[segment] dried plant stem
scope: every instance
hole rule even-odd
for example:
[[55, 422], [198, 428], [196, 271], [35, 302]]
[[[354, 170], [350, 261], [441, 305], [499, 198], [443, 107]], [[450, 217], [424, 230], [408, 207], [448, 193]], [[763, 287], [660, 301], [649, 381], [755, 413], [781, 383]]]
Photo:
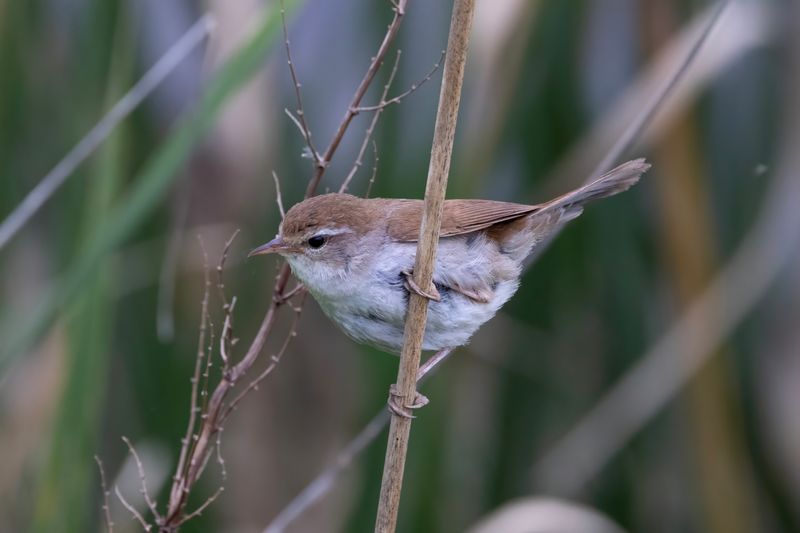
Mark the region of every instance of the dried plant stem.
[[123, 436], [122, 439], [128, 448], [134, 460], [140, 480], [141, 486], [140, 491], [148, 507], [155, 518], [159, 519], [160, 517], [155, 504], [151, 497], [147, 488], [146, 478], [143, 465], [139, 456], [134, 447], [128, 438]]
[[[365, 132], [364, 138], [361, 145], [353, 166], [339, 188], [340, 193], [346, 192], [350, 183], [363, 163], [363, 157], [373, 133], [383, 111], [383, 107], [378, 107], [373, 115], [369, 125]], [[402, 51], [398, 49], [392, 69], [383, 90], [380, 102], [384, 103], [396, 75]]]
[[[387, 91], [382, 97], [381, 100], [378, 104], [371, 106], [362, 106], [355, 108], [356, 113], [382, 110], [391, 105], [400, 103], [405, 98], [414, 92], [430, 80], [438, 69], [445, 56], [445, 52], [443, 49], [440, 59], [436, 62], [428, 73], [417, 83], [412, 84], [407, 90], [391, 98], [387, 99], [388, 93], [388, 86]], [[398, 51], [398, 61], [399, 59], [400, 51]]]
[[291, 113], [288, 109], [285, 110], [290, 119], [297, 125], [301, 132], [307, 145], [309, 152], [315, 166], [320, 166], [322, 163], [318, 152], [314, 146], [312, 139], [312, 135], [306, 119], [301, 92], [301, 86], [295, 68], [291, 53], [291, 49], [286, 22], [284, 2], [281, 0], [281, 16], [282, 26], [286, 56], [295, 94], [296, 104], [296, 116]]
[[120, 491], [118, 486], [115, 486], [114, 490], [117, 497], [124, 507], [130, 512], [132, 516], [141, 526], [144, 531], [149, 533], [152, 529], [152, 526], [146, 522], [142, 515], [137, 511], [135, 507], [126, 500]]
[[[450, 164], [468, 44], [474, 9], [474, 0], [455, 0], [454, 4], [435, 128], [425, 196], [425, 203], [414, 267], [414, 282], [424, 289], [431, 286], [439, 235], [442, 212]], [[391, 421], [375, 528], [378, 533], [391, 533], [395, 531], [406, 455], [412, 419], [393, 412]], [[416, 382], [427, 315], [428, 299], [411, 292], [404, 334], [404, 343], [400, 359], [396, 389], [400, 404], [412, 403], [416, 395]]]
[[372, 81], [382, 65], [389, 48], [396, 36], [404, 16], [407, 0], [398, 0], [396, 3], [392, 2], [394, 13], [393, 19], [389, 25], [386, 33], [378, 51], [373, 58], [364, 77], [357, 88], [350, 104], [328, 147], [321, 157], [320, 164], [316, 166], [314, 173], [308, 184], [305, 197], [309, 197], [314, 194], [328, 164], [339, 146], [344, 135], [352, 120], [358, 113], [358, 108]]
[[94, 458], [99, 470], [103, 502], [102, 507], [107, 533], [113, 533], [113, 523], [110, 511], [109, 500], [109, 493], [104, 466], [99, 456], [95, 455]]

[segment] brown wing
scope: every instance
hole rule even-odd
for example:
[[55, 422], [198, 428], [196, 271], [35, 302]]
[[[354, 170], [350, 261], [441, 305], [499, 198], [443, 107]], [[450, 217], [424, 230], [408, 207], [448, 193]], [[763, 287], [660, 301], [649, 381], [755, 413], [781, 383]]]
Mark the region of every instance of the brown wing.
[[[508, 222], [535, 212], [542, 219], [536, 222], [543, 228], [550, 228], [575, 218], [582, 212], [583, 205], [589, 201], [617, 194], [630, 188], [650, 166], [643, 158], [626, 162], [609, 171], [590, 183], [543, 204], [535, 205], [527, 205], [485, 200], [445, 200], [440, 235], [444, 237], [464, 234], [488, 228], [502, 222]], [[418, 238], [423, 204], [422, 200], [405, 200], [395, 202], [392, 207], [394, 214], [388, 228], [389, 236], [400, 241], [415, 242]], [[541, 229], [540, 233], [550, 230]], [[517, 228], [506, 228], [513, 231]]]
[[[466, 234], [487, 228], [498, 223], [516, 219], [536, 211], [540, 207], [527, 205], [487, 200], [445, 200], [440, 235], [446, 237]], [[406, 242], [417, 242], [424, 203], [420, 200], [407, 200], [395, 204], [392, 217], [387, 229], [390, 236], [396, 240]]]

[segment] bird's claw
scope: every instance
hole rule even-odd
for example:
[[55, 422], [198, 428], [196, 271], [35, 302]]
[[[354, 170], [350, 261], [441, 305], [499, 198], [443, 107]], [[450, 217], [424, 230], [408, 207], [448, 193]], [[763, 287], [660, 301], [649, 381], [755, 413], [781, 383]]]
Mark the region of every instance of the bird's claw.
[[424, 298], [438, 302], [441, 302], [441, 295], [432, 283], [431, 287], [427, 290], [423, 290], [413, 279], [413, 272], [405, 269], [402, 273], [404, 277], [404, 284], [406, 289]]
[[402, 404], [401, 402], [405, 397], [399, 393], [396, 384], [391, 384], [389, 392], [389, 398], [387, 402], [389, 411], [398, 416], [411, 419], [416, 417], [412, 414], [412, 410], [420, 408], [428, 404], [430, 399], [416, 391], [412, 404]]

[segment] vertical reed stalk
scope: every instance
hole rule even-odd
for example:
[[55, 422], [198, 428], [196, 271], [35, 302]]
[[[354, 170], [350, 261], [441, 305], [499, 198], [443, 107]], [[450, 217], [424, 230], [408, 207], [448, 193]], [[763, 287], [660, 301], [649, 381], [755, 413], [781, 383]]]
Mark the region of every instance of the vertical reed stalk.
[[[414, 269], [414, 280], [419, 287], [426, 288], [431, 286], [439, 235], [442, 212], [450, 164], [468, 44], [474, 9], [474, 0], [455, 0], [453, 10], [434, 134], [425, 197], [425, 203]], [[395, 531], [405, 462], [412, 419], [393, 413], [391, 421], [375, 528], [378, 533], [391, 533]], [[427, 315], [428, 300], [411, 292], [405, 326], [404, 344], [400, 359], [396, 389], [398, 400], [404, 404], [413, 403], [416, 394], [416, 382]]]

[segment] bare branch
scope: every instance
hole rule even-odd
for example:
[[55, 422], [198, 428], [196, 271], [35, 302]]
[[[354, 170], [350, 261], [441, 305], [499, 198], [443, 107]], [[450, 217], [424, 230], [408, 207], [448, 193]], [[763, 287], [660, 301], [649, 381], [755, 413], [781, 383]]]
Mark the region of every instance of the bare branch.
[[274, 295], [273, 297], [278, 299], [278, 303], [282, 304], [288, 302], [292, 298], [300, 293], [305, 290], [305, 286], [301, 283], [298, 282], [296, 286], [289, 290], [289, 291], [279, 295]]
[[294, 312], [293, 319], [288, 333], [279, 351], [270, 357], [270, 362], [264, 370], [253, 380], [249, 383], [247, 387], [238, 394], [230, 403], [220, 418], [220, 424], [224, 423], [230, 413], [236, 409], [243, 398], [253, 390], [257, 390], [260, 384], [273, 372], [275, 368], [280, 362], [287, 349], [290, 342], [297, 335], [296, 331], [305, 297], [307, 293], [303, 292], [301, 295], [301, 301], [297, 306], [292, 308]]
[[297, 104], [297, 118], [287, 109], [285, 111], [301, 131], [315, 166], [319, 166], [322, 164], [319, 154], [313, 144], [311, 132], [306, 121], [301, 92], [301, 85], [298, 79], [291, 53], [291, 50], [286, 22], [284, 1], [281, 0], [281, 16], [287, 62], [291, 76]]
[[378, 163], [379, 161], [377, 145], [373, 139], [372, 143], [373, 149], [373, 164], [372, 173], [365, 193], [365, 197], [369, 198], [371, 191], [376, 179], [378, 168]]
[[123, 436], [122, 439], [127, 446], [135, 462], [140, 479], [141, 487], [140, 491], [147, 505], [156, 521], [160, 522], [161, 518], [154, 502], [151, 498], [146, 483], [146, 477], [142, 463], [133, 445], [127, 437]]
[[307, 186], [305, 197], [310, 197], [316, 190], [324, 172], [340, 144], [353, 118], [357, 114], [355, 110], [359, 107], [361, 101], [375, 76], [382, 65], [386, 54], [396, 36], [405, 13], [407, 0], [400, 0], [391, 3], [395, 14], [392, 21], [389, 25], [386, 33], [378, 51], [373, 58], [365, 75], [358, 87], [339, 126], [321, 159], [321, 165], [317, 167]]
[[414, 92], [431, 79], [438, 69], [445, 56], [445, 51], [442, 50], [440, 59], [436, 62], [432, 68], [423, 79], [416, 83], [412, 84], [410, 88], [398, 95], [392, 98], [387, 100], [385, 95], [377, 105], [369, 106], [361, 106], [355, 109], [356, 113], [375, 111], [380, 111], [393, 104], [398, 104], [406, 97]]
[[230, 359], [228, 353], [228, 346], [232, 346], [234, 340], [232, 336], [232, 318], [236, 302], [236, 297], [234, 296], [231, 301], [231, 302], [226, 308], [226, 312], [219, 344], [220, 356], [223, 362], [223, 367], [225, 371], [228, 368]]
[[183, 517], [178, 523], [175, 527], [178, 527], [189, 521], [194, 518], [200, 516], [204, 510], [213, 503], [224, 491], [224, 487], [222, 486], [217, 489], [216, 492], [206, 499], [206, 500], [202, 505], [192, 512]]
[[226, 464], [221, 451], [221, 441], [222, 429], [217, 433], [216, 450], [217, 461], [220, 466], [222, 478], [223, 482], [227, 481], [227, 473]]
[[273, 179], [275, 183], [276, 191], [276, 200], [280, 215], [281, 215], [281, 222], [285, 217], [285, 213], [284, 206], [282, 200], [282, 196], [279, 179], [276, 172], [273, 169], [272, 173]]
[[[223, 362], [223, 372], [228, 371], [229, 361], [228, 353], [231, 347], [235, 344], [236, 340], [233, 336], [233, 315], [236, 302], [235, 295], [229, 302], [225, 293], [224, 278], [224, 267], [232, 244], [239, 233], [238, 228], [226, 242], [216, 268], [218, 280], [217, 286], [222, 303], [223, 301], [224, 321], [219, 343], [220, 355]], [[206, 381], [211, 364], [210, 351], [206, 371]], [[207, 380], [206, 382], [206, 397], [207, 395]]]
[[83, 161], [96, 150], [122, 120], [126, 118], [169, 74], [173, 72], [194, 49], [202, 42], [215, 26], [214, 19], [209, 13], [202, 17], [174, 44], [78, 143], [35, 187], [0, 225], [0, 250], [4, 247], [11, 239], [58, 189]]
[[196, 420], [196, 416], [199, 410], [198, 403], [198, 390], [202, 363], [205, 353], [205, 339], [208, 326], [208, 311], [210, 284], [207, 253], [202, 240], [198, 235], [198, 241], [203, 252], [205, 280], [203, 298], [201, 302], [201, 314], [197, 350], [194, 373], [191, 379], [191, 391], [189, 413], [189, 419], [184, 437], [181, 442], [181, 449], [171, 492], [171, 500], [175, 495], [178, 486], [184, 482], [188, 456], [192, 441]]
[[140, 513], [136, 509], [136, 508], [127, 501], [123, 496], [120, 491], [118, 486], [115, 486], [115, 493], [117, 497], [124, 507], [130, 512], [134, 519], [138, 521], [145, 532], [149, 533], [152, 529], [152, 525], [148, 524]]
[[[374, 114], [367, 129], [355, 162], [353, 166], [343, 182], [339, 190], [340, 193], [346, 192], [349, 185], [358, 170], [362, 165], [363, 157], [367, 146], [373, 134], [375, 128], [384, 108], [380, 108]], [[381, 98], [381, 102], [385, 101], [387, 95], [395, 78], [398, 68], [402, 52], [398, 49], [392, 69], [383, 90]]]
[[94, 455], [95, 462], [97, 463], [100, 475], [101, 487], [103, 495], [103, 503], [102, 508], [106, 525], [107, 533], [113, 533], [113, 523], [110, 512], [109, 499], [109, 492], [106, 480], [105, 472], [103, 464], [98, 455]]
[[219, 292], [220, 298], [223, 303], [223, 308], [225, 311], [230, 304], [227, 299], [224, 286], [224, 281], [223, 277], [225, 264], [227, 260], [230, 249], [234, 241], [241, 231], [237, 228], [226, 242], [216, 268], [217, 276], [217, 287]]

